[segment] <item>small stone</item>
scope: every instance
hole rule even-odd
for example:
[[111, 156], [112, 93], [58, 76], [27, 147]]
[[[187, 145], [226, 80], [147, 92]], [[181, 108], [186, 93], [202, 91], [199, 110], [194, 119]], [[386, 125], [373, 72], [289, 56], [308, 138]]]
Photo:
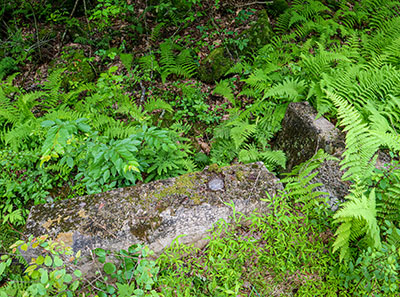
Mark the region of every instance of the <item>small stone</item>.
[[222, 179], [218, 178], [213, 178], [208, 184], [209, 189], [213, 191], [216, 191], [223, 190], [224, 186], [224, 183]]

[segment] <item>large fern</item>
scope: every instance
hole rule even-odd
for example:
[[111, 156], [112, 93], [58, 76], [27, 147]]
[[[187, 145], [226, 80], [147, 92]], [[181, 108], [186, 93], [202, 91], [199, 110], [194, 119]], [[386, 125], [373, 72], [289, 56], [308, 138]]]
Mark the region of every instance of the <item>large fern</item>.
[[371, 191], [368, 197], [362, 193], [355, 190], [353, 190], [352, 194], [347, 197], [349, 199], [343, 206], [334, 216], [335, 222], [341, 224], [335, 234], [337, 237], [333, 245], [333, 252], [340, 250], [340, 259], [342, 260], [350, 254], [349, 245], [351, 241], [359, 240], [361, 236], [365, 236], [367, 241], [371, 244], [368, 245], [375, 248], [380, 248], [381, 243], [380, 238], [380, 230], [376, 218], [376, 199], [374, 190]]
[[[194, 75], [198, 65], [191, 52], [190, 49], [183, 49], [179, 46], [171, 41], [172, 40], [168, 40], [160, 44], [160, 50], [161, 58], [160, 56], [161, 73], [161, 77], [164, 84], [169, 74], [174, 74], [181, 77], [188, 78]], [[175, 54], [177, 50], [179, 53]]]

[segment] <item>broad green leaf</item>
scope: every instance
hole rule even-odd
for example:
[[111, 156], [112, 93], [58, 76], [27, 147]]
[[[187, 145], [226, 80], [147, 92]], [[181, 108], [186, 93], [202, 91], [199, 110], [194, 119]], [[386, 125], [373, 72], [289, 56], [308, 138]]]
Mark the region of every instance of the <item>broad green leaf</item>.
[[80, 283], [77, 279], [76, 281], [74, 281], [70, 288], [71, 291], [75, 291], [78, 287]]
[[28, 266], [25, 270], [25, 273], [28, 273], [30, 275], [37, 267], [37, 265], [32, 265]]
[[42, 122], [41, 121], [41, 126], [47, 128], [47, 127], [51, 127], [51, 126], [55, 125], [55, 122], [50, 120], [46, 120]]
[[107, 182], [110, 176], [110, 170], [106, 169], [108, 170], [104, 171], [103, 176], [104, 181]]
[[44, 263], [44, 257], [42, 256], [38, 256], [38, 258], [36, 260], [36, 264], [41, 265]]
[[54, 264], [57, 268], [58, 267], [63, 265], [63, 260], [57, 256], [55, 256], [54, 259]]
[[41, 275], [40, 282], [43, 284], [47, 284], [48, 280], [49, 280], [48, 275], [48, 271], [42, 268], [40, 268], [39, 271]]
[[84, 123], [79, 123], [77, 126], [79, 127], [77, 128], [83, 132], [88, 133], [92, 130], [91, 129], [90, 125]]
[[68, 157], [66, 160], [67, 165], [71, 168], [74, 166], [74, 161], [72, 157]]
[[116, 271], [116, 267], [113, 263], [107, 262], [109, 263], [105, 263], [103, 267], [105, 273], [110, 274], [114, 273]]
[[95, 255], [99, 256], [100, 257], [104, 257], [106, 256], [106, 252], [105, 250], [100, 248], [96, 248], [94, 251]]
[[80, 278], [82, 276], [82, 272], [80, 270], [76, 270], [73, 272], [76, 277]]
[[1, 262], [0, 265], [0, 277], [2, 275], [5, 270], [7, 266], [5, 262]]
[[65, 274], [64, 279], [64, 280], [66, 283], [70, 283], [72, 280], [72, 276], [69, 274]]
[[46, 266], [50, 267], [51, 265], [52, 267], [53, 262], [51, 257], [47, 255], [45, 258], [44, 262]]
[[47, 292], [46, 288], [41, 284], [39, 284], [41, 283], [37, 284], [36, 288], [37, 288], [39, 294], [43, 296], [45, 296]]

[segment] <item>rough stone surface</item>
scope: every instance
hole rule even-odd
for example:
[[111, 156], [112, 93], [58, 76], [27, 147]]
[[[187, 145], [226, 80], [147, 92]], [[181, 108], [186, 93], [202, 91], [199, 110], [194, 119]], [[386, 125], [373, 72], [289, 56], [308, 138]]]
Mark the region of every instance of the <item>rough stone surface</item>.
[[[37, 236], [45, 234], [49, 234], [51, 238], [61, 241], [73, 248], [74, 252], [81, 250], [83, 257], [80, 264], [82, 271], [90, 272], [93, 268], [91, 259], [87, 257], [92, 249], [99, 247], [112, 250], [126, 249], [131, 245], [137, 243], [147, 244], [157, 255], [176, 238], [180, 235], [186, 236], [178, 238], [180, 242], [201, 247], [207, 243], [203, 240], [214, 223], [221, 219], [228, 220], [232, 213], [232, 208], [224, 203], [234, 203], [236, 211], [248, 214], [256, 209], [261, 212], [268, 212], [266, 204], [259, 199], [265, 198], [265, 191], [272, 195], [283, 188], [274, 175], [268, 172], [262, 162], [226, 167], [210, 167], [201, 172], [191, 173], [178, 177], [149, 183], [134, 187], [123, 188], [99, 194], [34, 206], [32, 208], [26, 226], [25, 234]], [[24, 256], [28, 258], [35, 256], [37, 251], [30, 248]]]
[[[329, 204], [335, 212], [344, 197], [348, 194], [350, 183], [341, 180], [343, 173], [339, 164], [343, 152], [345, 148], [345, 135], [324, 117], [317, 118], [317, 112], [306, 102], [299, 103], [290, 103], [282, 123], [282, 129], [279, 133], [274, 148], [283, 150], [286, 154], [288, 162], [286, 167], [287, 172], [291, 171], [293, 167], [308, 160], [320, 149], [338, 158], [338, 161], [325, 161], [318, 169], [319, 173], [312, 181], [316, 183], [322, 183], [323, 185], [315, 190], [326, 192], [329, 194]], [[380, 151], [376, 166], [378, 168], [383, 167], [390, 162], [390, 158], [385, 154]]]
[[323, 117], [316, 119], [317, 113], [308, 102], [289, 103], [284, 119], [282, 122], [282, 129], [277, 136], [277, 139], [274, 145], [276, 149], [282, 149], [286, 154], [288, 160], [286, 169], [288, 172], [292, 170], [294, 166], [298, 165], [308, 160], [320, 149], [324, 149], [325, 152], [338, 157], [345, 148], [345, 139], [342, 133], [331, 123]]
[[[337, 128], [324, 117], [317, 118], [317, 113], [308, 102], [300, 102], [298, 103], [290, 103], [287, 109], [286, 114], [282, 122], [282, 129], [279, 133], [275, 145], [275, 149], [281, 149], [286, 153], [287, 159], [287, 172], [291, 171], [293, 167], [302, 163], [310, 159], [320, 149], [334, 156], [339, 158], [345, 147], [345, 137]], [[329, 195], [329, 203], [332, 209], [336, 210], [340, 201], [348, 194], [349, 184], [341, 180], [343, 173], [340, 169], [339, 161], [325, 161], [319, 169], [319, 174], [314, 178], [313, 182], [324, 184], [316, 190], [327, 192]]]
[[268, 15], [266, 10], [260, 10], [258, 13], [257, 21], [251, 25], [249, 29], [244, 31], [238, 38], [240, 40], [248, 40], [248, 44], [247, 47], [251, 50], [249, 51], [254, 51], [269, 43], [272, 37], [275, 35], [272, 29]]
[[214, 82], [218, 80], [223, 77], [228, 70], [232, 67], [234, 63], [226, 49], [224, 47], [220, 47], [215, 49], [201, 62], [201, 66], [199, 68], [199, 77], [203, 82], [210, 83]]

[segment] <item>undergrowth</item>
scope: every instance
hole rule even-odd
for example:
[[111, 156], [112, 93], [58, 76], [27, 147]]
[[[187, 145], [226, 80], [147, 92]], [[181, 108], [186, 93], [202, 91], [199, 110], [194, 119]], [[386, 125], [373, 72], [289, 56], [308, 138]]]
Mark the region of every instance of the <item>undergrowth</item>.
[[[253, 215], [230, 224], [222, 222], [214, 228], [209, 246], [201, 251], [177, 244], [156, 262], [143, 262], [144, 266], [137, 265], [137, 259], [147, 258], [149, 252], [139, 246], [116, 256], [134, 259], [128, 268], [109, 263], [106, 272], [109, 276], [96, 287], [113, 295], [164, 296], [265, 296], [269, 295], [328, 296], [389, 296], [398, 294], [400, 231], [399, 149], [400, 105], [400, 2], [391, 0], [331, 1], [299, 0], [249, 4], [257, 9], [220, 1], [172, 1], [168, 0], [134, 3], [119, 0], [77, 1], [3, 1], [0, 14], [4, 21], [0, 26], [0, 166], [0, 209], [2, 228], [0, 243], [7, 245], [25, 222], [32, 205], [66, 199], [175, 176], [213, 164], [224, 165], [262, 161], [271, 172], [278, 172], [286, 166], [285, 152], [272, 150], [274, 140], [289, 103], [307, 101], [318, 111], [318, 116], [328, 116], [346, 135], [346, 147], [340, 162], [344, 180], [352, 186], [336, 214], [327, 211], [323, 196], [311, 182], [321, 160], [331, 158], [319, 151], [314, 159], [284, 179], [286, 191], [275, 197], [268, 197], [272, 214]], [[53, 271], [31, 269], [25, 276], [10, 271], [11, 259], [5, 253], [0, 266], [0, 273], [13, 282], [1, 289], [42, 295], [81, 290], [80, 283], [68, 282], [73, 277], [66, 272], [56, 272], [66, 263], [42, 262]], [[262, 8], [267, 11], [268, 41], [256, 47], [244, 28], [252, 26]], [[140, 279], [133, 284], [114, 275], [125, 269]], [[377, 170], [376, 162], [383, 149], [392, 161]], [[140, 278], [141, 273], [149, 272], [158, 278]], [[208, 53], [212, 63], [221, 63], [208, 68]], [[45, 238], [40, 243], [51, 253]], [[227, 68], [227, 72], [216, 74], [214, 70]], [[70, 284], [66, 287], [58, 282], [60, 278]]]

